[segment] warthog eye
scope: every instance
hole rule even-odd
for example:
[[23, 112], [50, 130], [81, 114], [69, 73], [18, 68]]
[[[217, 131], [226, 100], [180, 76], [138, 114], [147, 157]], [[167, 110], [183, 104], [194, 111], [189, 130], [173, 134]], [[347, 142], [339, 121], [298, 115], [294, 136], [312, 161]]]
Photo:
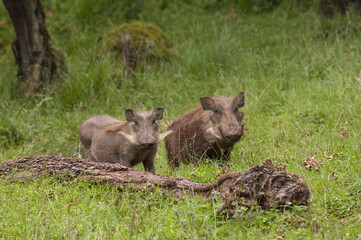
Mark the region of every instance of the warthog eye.
[[214, 113], [220, 113], [220, 110], [216, 108], [214, 111]]
[[154, 120], [152, 120], [152, 124], [156, 124], [156, 121]]
[[134, 120], [135, 125], [138, 125], [138, 121], [136, 120]]
[[234, 109], [235, 112], [238, 112], [238, 108], [236, 106]]

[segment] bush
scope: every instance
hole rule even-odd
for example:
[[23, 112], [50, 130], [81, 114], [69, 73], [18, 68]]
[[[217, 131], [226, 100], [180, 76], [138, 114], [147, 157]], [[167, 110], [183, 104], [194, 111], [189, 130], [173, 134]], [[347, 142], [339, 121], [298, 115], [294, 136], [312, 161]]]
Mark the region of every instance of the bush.
[[147, 67], [152, 63], [158, 63], [168, 61], [173, 55], [170, 51], [171, 43], [168, 37], [157, 27], [153, 24], [141, 21], [136, 21], [134, 22], [120, 25], [113, 28], [101, 38], [101, 49], [115, 53], [116, 57], [123, 59], [126, 70], [128, 69], [134, 70], [138, 62], [141, 62], [143, 66]]
[[0, 147], [3, 148], [7, 148], [11, 146], [12, 145], [19, 145], [23, 140], [23, 136], [14, 125], [11, 124], [9, 120], [5, 120], [0, 122]]

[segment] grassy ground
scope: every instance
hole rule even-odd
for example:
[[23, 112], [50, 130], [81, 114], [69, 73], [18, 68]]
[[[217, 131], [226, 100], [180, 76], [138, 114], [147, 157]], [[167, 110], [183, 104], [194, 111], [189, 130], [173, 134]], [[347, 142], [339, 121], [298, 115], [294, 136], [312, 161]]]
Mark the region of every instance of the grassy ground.
[[[212, 7], [212, 1], [198, 1], [191, 4], [180, 1], [119, 1], [79, 0], [75, 1], [43, 1], [50, 33], [66, 57], [69, 70], [69, 76], [61, 76], [42, 93], [27, 101], [16, 94], [16, 67], [11, 50], [11, 43], [15, 36], [11, 23], [4, 21], [8, 18], [4, 5], [0, 5], [0, 62], [2, 68], [0, 75], [0, 162], [21, 156], [43, 154], [78, 156], [76, 149], [79, 144], [78, 127], [89, 115], [105, 113], [124, 119], [123, 108], [148, 109], [163, 106], [165, 111], [162, 130], [168, 121], [198, 105], [200, 96], [226, 95], [234, 96], [241, 90], [246, 92], [245, 120], [249, 128], [241, 142], [235, 148], [230, 159], [230, 171], [243, 171], [272, 157], [275, 163], [286, 163], [288, 172], [295, 172], [304, 178], [313, 194], [309, 214], [301, 206], [282, 213], [278, 210], [242, 209], [230, 221], [225, 221], [224, 215], [215, 216], [213, 212], [221, 203], [206, 202], [199, 198], [175, 200], [156, 192], [118, 192], [105, 186], [91, 186], [87, 183], [57, 179], [38, 179], [24, 183], [14, 182], [7, 178], [0, 179], [0, 238], [7, 239], [95, 239], [272, 239], [280, 235], [287, 239], [354, 239], [361, 236], [361, 106], [361, 84], [352, 79], [361, 74], [361, 17], [351, 12], [330, 20], [319, 18], [313, 9], [302, 11], [283, 5], [272, 11], [248, 15], [222, 7]], [[123, 66], [109, 55], [98, 53], [97, 41], [110, 27], [134, 19], [152, 22], [160, 27], [173, 41], [173, 50], [180, 58], [171, 63], [151, 67], [145, 71], [136, 71], [135, 78], [129, 79], [123, 73]], [[171, 171], [167, 164], [165, 148], [163, 142], [156, 157], [156, 173], [174, 176], [184, 176], [200, 182], [213, 181], [222, 167], [212, 162], [204, 162], [197, 168], [193, 165], [183, 165], [176, 171]], [[304, 170], [300, 165], [312, 155], [324, 163], [319, 170]], [[335, 157], [329, 162], [322, 156], [326, 150]]]

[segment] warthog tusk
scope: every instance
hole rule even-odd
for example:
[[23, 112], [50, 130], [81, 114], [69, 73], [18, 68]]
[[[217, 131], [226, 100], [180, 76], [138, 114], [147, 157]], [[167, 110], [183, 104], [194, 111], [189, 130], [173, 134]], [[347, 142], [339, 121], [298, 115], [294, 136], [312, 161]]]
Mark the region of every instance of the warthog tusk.
[[139, 143], [138, 143], [134, 140], [133, 136], [128, 134], [121, 131], [119, 133], [123, 135], [130, 143], [137, 145], [139, 145]]
[[207, 129], [206, 132], [206, 133], [210, 134], [218, 139], [222, 139], [222, 136], [215, 131], [213, 127], [211, 127]]
[[162, 141], [165, 137], [172, 133], [171, 129], [170, 131], [167, 131], [163, 133], [159, 134], [159, 138], [158, 143]]

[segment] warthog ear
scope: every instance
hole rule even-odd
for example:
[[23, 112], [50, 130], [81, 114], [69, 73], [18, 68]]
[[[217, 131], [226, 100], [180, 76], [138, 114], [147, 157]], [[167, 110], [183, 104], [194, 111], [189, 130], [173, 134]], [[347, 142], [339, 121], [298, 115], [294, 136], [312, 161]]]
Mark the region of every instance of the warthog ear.
[[201, 105], [203, 109], [203, 110], [207, 111], [208, 110], [212, 110], [212, 112], [215, 108], [215, 103], [214, 99], [213, 99], [209, 97], [201, 97], [200, 99]]
[[154, 120], [161, 120], [163, 117], [164, 108], [160, 107], [158, 107], [154, 109], [152, 113], [154, 118]]
[[239, 92], [237, 96], [233, 99], [232, 105], [238, 108], [241, 107], [243, 107], [245, 103], [245, 98], [243, 90], [242, 92]]
[[135, 118], [135, 113], [133, 109], [125, 109], [125, 114], [126, 120], [130, 122], [134, 122]]

